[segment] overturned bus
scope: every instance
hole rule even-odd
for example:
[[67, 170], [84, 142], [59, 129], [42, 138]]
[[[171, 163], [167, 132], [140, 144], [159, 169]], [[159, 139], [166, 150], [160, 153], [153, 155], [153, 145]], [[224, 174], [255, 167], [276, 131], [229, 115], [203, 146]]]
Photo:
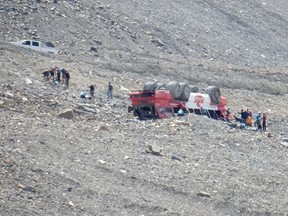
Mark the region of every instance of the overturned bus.
[[[190, 92], [190, 87], [188, 94], [186, 89], [181, 87], [180, 83], [178, 90], [175, 86], [169, 90], [169, 86], [165, 88], [162, 84], [160, 89], [156, 89], [148, 90], [144, 88], [145, 90], [134, 91], [129, 94], [129, 98], [131, 102], [131, 106], [127, 109], [130, 111], [133, 111], [134, 115], [139, 117], [139, 119], [146, 119], [167, 118], [173, 116], [181, 109], [187, 113], [193, 113], [201, 115], [205, 115], [211, 118], [218, 119], [225, 118], [227, 109], [227, 100], [225, 97], [221, 96], [219, 88], [212, 86], [208, 87], [205, 93], [194, 92]], [[185, 93], [180, 91], [186, 91]]]

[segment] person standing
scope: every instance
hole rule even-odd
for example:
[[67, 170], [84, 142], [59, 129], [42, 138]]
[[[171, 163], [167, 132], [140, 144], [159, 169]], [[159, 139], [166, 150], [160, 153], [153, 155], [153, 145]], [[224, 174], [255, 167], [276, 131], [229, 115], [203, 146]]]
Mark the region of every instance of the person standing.
[[64, 83], [66, 79], [66, 73], [68, 73], [68, 71], [64, 68], [63, 67], [60, 69], [62, 76], [62, 83]]
[[113, 87], [111, 83], [109, 81], [108, 88], [108, 93], [107, 91], [108, 98], [112, 99], [113, 97], [113, 93], [112, 95], [113, 91]]
[[265, 131], [266, 131], [266, 121], [267, 117], [265, 113], [264, 112], [262, 119], [262, 130]]
[[[225, 121], [230, 122], [231, 118], [231, 114], [230, 109], [231, 108], [227, 109], [224, 117], [225, 117]], [[212, 114], [211, 117], [213, 118]], [[211, 113], [214, 114], [214, 112]]]
[[92, 100], [94, 97], [94, 91], [95, 89], [93, 85], [91, 85], [90, 87], [89, 85], [90, 91], [90, 96]]
[[244, 111], [242, 108], [240, 113], [239, 111], [239, 114], [241, 114], [241, 123], [244, 123], [246, 126], [246, 122], [248, 115], [247, 111]]
[[61, 73], [60, 69], [57, 69], [56, 76], [56, 80], [59, 84], [61, 80]]
[[68, 71], [66, 71], [65, 76], [65, 83], [68, 88], [69, 86], [70, 75]]
[[260, 112], [256, 117], [256, 121], [255, 124], [256, 130], [258, 130], [262, 131], [262, 127], [261, 123], [262, 117]]
[[69, 86], [70, 75], [67, 69], [63, 68], [60, 69], [62, 75], [62, 79], [61, 83], [64, 83], [68, 88]]
[[251, 112], [248, 108], [247, 110], [248, 116], [250, 116], [252, 119], [252, 110]]
[[252, 119], [250, 115], [247, 117], [246, 124], [246, 125], [251, 127], [252, 125]]

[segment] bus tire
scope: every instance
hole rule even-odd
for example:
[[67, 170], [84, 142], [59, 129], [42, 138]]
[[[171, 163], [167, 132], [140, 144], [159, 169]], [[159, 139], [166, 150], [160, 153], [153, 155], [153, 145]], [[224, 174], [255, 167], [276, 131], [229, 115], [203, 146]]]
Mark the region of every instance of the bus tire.
[[169, 90], [173, 96], [175, 100], [179, 99], [181, 95], [181, 91], [180, 84], [178, 82], [174, 81], [167, 83], [167, 90]]
[[155, 90], [165, 90], [166, 88], [166, 84], [162, 83], [157, 83], [156, 86]]
[[220, 88], [215, 86], [210, 86], [206, 89], [205, 93], [208, 94], [213, 104], [218, 104], [220, 103], [220, 99], [221, 95]]
[[146, 82], [143, 88], [143, 90], [155, 90], [157, 83], [155, 82]]
[[188, 84], [184, 83], [180, 83], [180, 87], [181, 91], [180, 100], [188, 101], [188, 100], [190, 96], [190, 88]]

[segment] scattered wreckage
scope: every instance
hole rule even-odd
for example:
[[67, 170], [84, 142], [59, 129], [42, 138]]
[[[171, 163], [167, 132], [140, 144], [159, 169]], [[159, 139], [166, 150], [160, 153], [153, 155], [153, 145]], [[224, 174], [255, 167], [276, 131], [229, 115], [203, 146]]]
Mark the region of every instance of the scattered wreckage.
[[54, 54], [61, 54], [61, 51], [56, 48], [53, 44], [54, 43], [48, 42], [44, 42], [33, 40], [20, 40], [22, 41], [12, 42], [10, 43], [12, 44], [26, 48], [32, 49], [37, 51], [49, 53]]
[[225, 118], [227, 110], [227, 98], [222, 96], [219, 88], [215, 86], [209, 86], [204, 93], [200, 93], [198, 88], [194, 86], [191, 86], [185, 83], [181, 83], [173, 81], [166, 84], [153, 82], [147, 82], [144, 86], [143, 90], [135, 91], [129, 93], [129, 98], [131, 102], [131, 106], [128, 107], [128, 111], [131, 112], [140, 119], [146, 119], [167, 118], [173, 116], [181, 109], [186, 113], [193, 113], [207, 116], [216, 119]]

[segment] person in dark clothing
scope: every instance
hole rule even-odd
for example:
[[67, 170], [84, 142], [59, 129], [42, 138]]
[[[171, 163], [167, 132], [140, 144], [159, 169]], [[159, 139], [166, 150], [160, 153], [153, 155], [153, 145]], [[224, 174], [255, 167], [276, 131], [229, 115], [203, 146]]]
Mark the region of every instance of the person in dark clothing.
[[246, 124], [247, 119], [249, 115], [247, 111], [244, 111], [243, 116], [245, 123]]
[[48, 71], [50, 72], [50, 76], [49, 81], [52, 77], [53, 82], [54, 80], [54, 71], [52, 70]]
[[246, 121], [248, 117], [248, 112], [243, 110], [242, 108], [241, 111], [239, 114], [241, 114], [241, 122], [246, 124]]
[[244, 112], [242, 108], [240, 112], [237, 113], [241, 115], [241, 118], [243, 118], [243, 114]]
[[56, 65], [55, 67], [50, 67], [50, 69], [46, 71], [45, 71], [42, 73], [44, 77], [46, 80], [50, 80], [52, 78], [54, 82], [54, 76], [57, 69]]
[[265, 113], [264, 112], [262, 119], [262, 130], [265, 131], [266, 131], [266, 121], [267, 117]]
[[248, 116], [250, 116], [252, 119], [252, 113], [248, 108], [247, 110]]
[[68, 88], [69, 85], [70, 75], [68, 71], [66, 71], [65, 76], [65, 83]]
[[112, 99], [113, 97], [113, 93], [112, 95], [113, 91], [113, 87], [111, 83], [109, 81], [108, 88], [108, 93], [107, 91], [108, 98]]
[[227, 109], [225, 115], [224, 116], [224, 120], [228, 122], [230, 122], [231, 118], [232, 118], [231, 115], [230, 109]]
[[59, 84], [61, 80], [61, 70], [58, 69], [56, 73], [56, 80]]
[[[62, 75], [62, 83], [64, 83], [66, 79], [66, 73], [68, 73], [68, 72], [65, 68], [61, 68], [60, 70]], [[69, 78], [70, 78], [70, 77], [69, 76]]]
[[261, 123], [262, 117], [260, 112], [256, 117], [255, 126], [258, 131], [262, 131], [262, 127]]
[[64, 68], [61, 68], [60, 71], [62, 75], [62, 81], [60, 82], [65, 83], [65, 84], [68, 88], [69, 85], [70, 75], [68, 71]]
[[45, 71], [42, 73], [45, 80], [49, 80], [50, 75], [50, 71]]
[[94, 91], [95, 89], [93, 85], [92, 85], [88, 88], [90, 88], [90, 94], [91, 98], [94, 98]]

